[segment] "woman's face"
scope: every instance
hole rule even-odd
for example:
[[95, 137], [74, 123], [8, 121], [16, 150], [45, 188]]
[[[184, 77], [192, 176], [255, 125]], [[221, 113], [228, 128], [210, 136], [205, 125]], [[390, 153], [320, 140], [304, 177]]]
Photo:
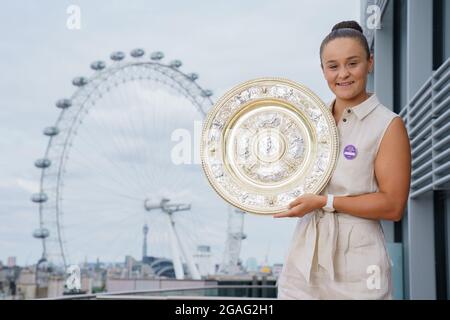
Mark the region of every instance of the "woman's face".
[[357, 40], [352, 38], [338, 38], [329, 42], [324, 48], [322, 54], [322, 66], [324, 75], [329, 87], [337, 97], [342, 100], [351, 100], [357, 98], [362, 94], [365, 94], [367, 78], [368, 73], [372, 70], [373, 60], [372, 55], [368, 61], [366, 51]]

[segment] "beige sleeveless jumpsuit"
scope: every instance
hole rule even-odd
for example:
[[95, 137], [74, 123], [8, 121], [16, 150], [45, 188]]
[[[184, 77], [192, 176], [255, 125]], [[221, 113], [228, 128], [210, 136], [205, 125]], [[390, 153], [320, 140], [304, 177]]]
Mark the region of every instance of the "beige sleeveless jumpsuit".
[[[391, 264], [386, 250], [383, 232], [379, 221], [353, 216], [342, 212], [328, 213], [320, 209], [309, 213], [303, 217], [299, 218], [283, 268], [278, 280], [278, 298], [284, 299], [392, 299]], [[374, 93], [369, 98], [359, 105], [346, 109], [338, 123], [340, 150], [335, 170], [328, 185], [321, 194], [332, 194], [336, 196], [353, 196], [379, 191], [374, 171], [374, 161], [382, 138], [388, 126], [397, 115], [381, 104]], [[331, 110], [334, 101], [328, 105]]]

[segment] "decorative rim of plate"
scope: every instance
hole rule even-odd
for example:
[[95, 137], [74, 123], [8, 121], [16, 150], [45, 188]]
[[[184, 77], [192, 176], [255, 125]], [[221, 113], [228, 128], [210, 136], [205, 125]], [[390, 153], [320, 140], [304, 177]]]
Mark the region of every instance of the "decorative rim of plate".
[[[338, 131], [333, 117], [329, 109], [316, 94], [306, 87], [298, 83], [287, 79], [275, 77], [265, 77], [247, 81], [235, 86], [226, 92], [214, 105], [209, 111], [203, 124], [200, 147], [200, 156], [203, 170], [209, 183], [219, 196], [227, 202], [245, 212], [263, 215], [272, 215], [278, 213], [285, 212], [288, 208], [288, 203], [302, 194], [309, 193], [319, 194], [329, 182], [336, 165], [339, 149]], [[264, 86], [266, 90], [259, 93], [267, 96], [253, 99], [250, 97], [243, 103], [239, 103], [235, 108], [229, 107], [231, 113], [224, 119], [217, 144], [221, 144], [224, 134], [221, 130], [240, 112], [253, 103], [254, 104], [263, 104], [268, 101], [274, 102], [283, 105], [288, 105], [298, 113], [310, 117], [302, 107], [307, 110], [317, 106], [321, 112], [317, 116], [317, 123], [321, 122], [323, 128], [324, 123], [328, 134], [320, 133], [321, 139], [325, 139], [329, 149], [327, 154], [329, 159], [325, 170], [321, 169], [322, 173], [318, 176], [310, 179], [316, 179], [311, 188], [307, 188], [307, 192], [304, 192], [302, 185], [297, 186], [293, 191], [285, 192], [276, 196], [261, 195], [255, 194], [252, 196], [259, 197], [265, 197], [265, 201], [270, 197], [270, 201], [278, 202], [279, 197], [285, 200], [283, 205], [274, 206], [273, 202], [264, 209], [249, 205], [235, 199], [230, 194], [225, 191], [214, 176], [212, 167], [214, 164], [209, 161], [212, 158], [208, 156], [208, 137], [214, 120], [227, 103], [230, 105], [232, 99], [249, 89], [257, 88], [257, 85]], [[298, 97], [296, 102], [286, 99], [271, 95], [269, 88], [288, 87], [291, 94], [295, 90], [301, 94], [303, 98], [309, 99], [313, 104], [307, 107], [299, 102]], [[316, 137], [316, 144], [319, 145], [319, 138]], [[214, 165], [226, 165], [219, 162]], [[220, 160], [223, 160], [223, 155], [219, 155]], [[317, 166], [311, 164], [308, 168]], [[223, 153], [224, 144], [221, 151]], [[309, 177], [305, 176], [305, 181]], [[229, 179], [234, 184], [235, 182]]]

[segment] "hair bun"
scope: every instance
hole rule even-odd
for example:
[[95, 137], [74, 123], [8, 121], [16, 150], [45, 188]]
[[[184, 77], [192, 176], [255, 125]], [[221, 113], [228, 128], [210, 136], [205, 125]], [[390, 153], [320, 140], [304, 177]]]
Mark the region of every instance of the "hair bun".
[[332, 31], [332, 32], [336, 30], [343, 29], [353, 29], [360, 32], [361, 33], [363, 33], [363, 30], [360, 25], [356, 21], [352, 20], [350, 21], [343, 21], [338, 23], [333, 26]]

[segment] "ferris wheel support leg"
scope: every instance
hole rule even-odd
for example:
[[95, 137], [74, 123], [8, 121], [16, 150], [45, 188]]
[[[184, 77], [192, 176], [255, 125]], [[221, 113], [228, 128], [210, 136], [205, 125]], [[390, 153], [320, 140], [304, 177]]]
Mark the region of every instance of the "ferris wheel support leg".
[[192, 279], [197, 280], [201, 280], [201, 277], [199, 272], [188, 250], [185, 246], [183, 240], [182, 242], [175, 227], [174, 223], [173, 222], [174, 231], [175, 235], [180, 247], [182, 253], [187, 263]]
[[173, 263], [175, 272], [176, 279], [179, 280], [184, 279], [184, 273], [181, 261], [177, 243], [177, 237], [176, 237], [172, 219], [169, 214], [168, 219], [169, 217], [169, 232]]

